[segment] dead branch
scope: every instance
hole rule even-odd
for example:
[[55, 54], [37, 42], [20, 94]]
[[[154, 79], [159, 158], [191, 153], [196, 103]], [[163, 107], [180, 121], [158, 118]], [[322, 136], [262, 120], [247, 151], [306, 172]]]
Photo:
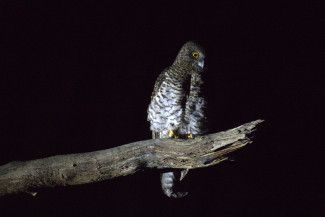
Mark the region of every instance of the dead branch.
[[197, 137], [191, 140], [173, 139], [161, 139], [140, 141], [124, 145], [109, 149], [85, 153], [61, 155], [40, 159], [23, 162], [12, 162], [0, 167], [0, 196], [21, 192], [31, 192], [38, 188], [60, 186], [77, 185], [111, 179], [121, 176], [126, 176], [147, 168], [162, 169], [168, 168], [181, 169], [193, 169], [211, 166], [215, 165], [227, 159], [227, 155], [239, 149], [252, 142], [248, 137], [263, 120], [256, 120], [232, 129], [208, 135]]

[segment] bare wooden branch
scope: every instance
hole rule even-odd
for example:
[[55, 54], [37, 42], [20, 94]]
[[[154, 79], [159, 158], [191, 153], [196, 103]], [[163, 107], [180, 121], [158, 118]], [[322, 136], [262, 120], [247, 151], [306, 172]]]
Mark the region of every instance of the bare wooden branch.
[[32, 192], [36, 189], [43, 187], [47, 187], [76, 185], [101, 181], [111, 179], [116, 177], [129, 175], [146, 168], [164, 169], [165, 168], [192, 169], [206, 167], [215, 165], [227, 159], [227, 155], [243, 147], [247, 144], [252, 142], [248, 136], [254, 131], [256, 127], [263, 120], [257, 120], [232, 129], [199, 137], [190, 140], [174, 139], [161, 139], [140, 141], [105, 150], [76, 154], [60, 155], [46, 158], [23, 162], [12, 162], [0, 167], [0, 196], [21, 192]]

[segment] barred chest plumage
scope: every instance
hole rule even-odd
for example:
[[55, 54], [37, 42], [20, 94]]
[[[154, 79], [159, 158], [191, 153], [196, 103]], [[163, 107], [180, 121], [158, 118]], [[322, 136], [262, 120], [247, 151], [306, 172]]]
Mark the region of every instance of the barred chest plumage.
[[148, 111], [148, 119], [151, 123], [150, 130], [157, 132], [161, 132], [169, 130], [175, 130], [179, 128], [182, 121], [184, 117], [184, 108], [182, 100], [183, 100], [186, 94], [184, 86], [185, 85], [185, 80], [190, 78], [189, 77], [185, 77], [182, 79], [177, 78], [177, 79], [170, 74], [165, 72], [165, 76], [159, 87], [153, 97], [149, 106]]
[[[150, 121], [150, 129], [154, 132], [160, 132], [160, 138], [167, 137], [168, 130], [172, 130], [177, 132], [181, 135], [190, 134], [196, 135], [202, 133], [202, 128], [205, 118], [204, 113], [205, 101], [201, 94], [201, 86], [202, 82], [200, 73], [181, 73], [174, 68], [170, 68], [161, 74], [156, 83], [155, 89], [148, 110], [148, 121]], [[176, 71], [178, 73], [172, 73]]]

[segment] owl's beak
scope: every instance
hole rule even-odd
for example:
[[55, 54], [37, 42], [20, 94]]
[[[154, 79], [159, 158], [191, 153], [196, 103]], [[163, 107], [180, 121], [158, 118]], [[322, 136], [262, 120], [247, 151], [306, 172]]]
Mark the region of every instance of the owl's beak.
[[203, 60], [199, 60], [198, 65], [202, 70], [204, 66], [204, 60], [202, 59]]

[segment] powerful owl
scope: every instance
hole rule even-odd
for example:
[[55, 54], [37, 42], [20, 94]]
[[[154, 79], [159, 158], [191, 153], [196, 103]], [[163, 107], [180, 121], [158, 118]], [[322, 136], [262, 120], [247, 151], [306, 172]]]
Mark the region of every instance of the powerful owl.
[[[148, 119], [153, 138], [185, 138], [192, 139], [196, 135], [201, 134], [205, 120], [204, 110], [205, 106], [205, 101], [202, 95], [201, 87], [203, 83], [201, 77], [204, 66], [205, 53], [201, 46], [191, 41], [184, 44], [180, 50], [175, 60], [172, 65], [168, 67], [161, 73], [156, 81], [148, 109]], [[188, 192], [175, 192], [175, 185], [184, 178], [188, 170], [161, 173], [161, 184], [163, 192], [169, 197], [177, 198], [185, 196]]]

